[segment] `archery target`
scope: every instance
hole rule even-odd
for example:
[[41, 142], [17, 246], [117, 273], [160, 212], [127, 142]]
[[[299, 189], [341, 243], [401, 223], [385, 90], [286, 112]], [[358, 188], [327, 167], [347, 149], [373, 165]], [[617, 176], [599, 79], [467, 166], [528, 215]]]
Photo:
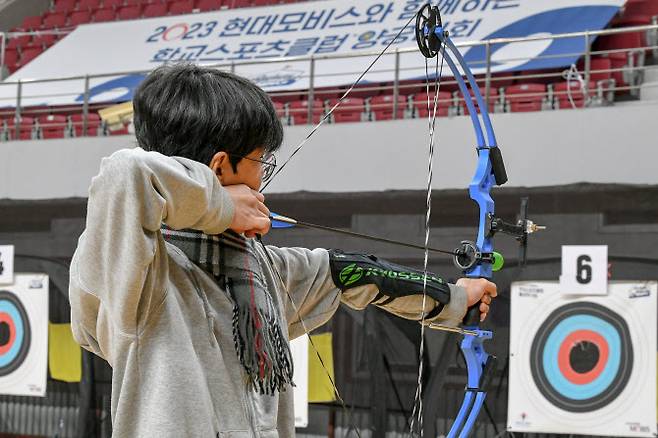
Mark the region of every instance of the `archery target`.
[[508, 428], [513, 431], [576, 434], [583, 433], [606, 436], [656, 436], [656, 385], [646, 383], [656, 381], [656, 283], [610, 283], [608, 296], [584, 297], [565, 296], [560, 293], [558, 283], [539, 283], [521, 282], [512, 285], [512, 311], [510, 345], [510, 374], [508, 416]]
[[13, 284], [0, 286], [0, 394], [39, 396], [45, 396], [47, 369], [48, 278], [43, 274], [16, 274]]

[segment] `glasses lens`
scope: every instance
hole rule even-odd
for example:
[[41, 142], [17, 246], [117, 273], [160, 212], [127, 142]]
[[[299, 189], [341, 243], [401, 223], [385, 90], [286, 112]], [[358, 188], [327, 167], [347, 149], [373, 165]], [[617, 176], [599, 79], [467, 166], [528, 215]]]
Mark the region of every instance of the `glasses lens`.
[[276, 167], [276, 158], [274, 154], [269, 154], [263, 158], [262, 162], [263, 164], [263, 172], [262, 181], [267, 182], [272, 176]]

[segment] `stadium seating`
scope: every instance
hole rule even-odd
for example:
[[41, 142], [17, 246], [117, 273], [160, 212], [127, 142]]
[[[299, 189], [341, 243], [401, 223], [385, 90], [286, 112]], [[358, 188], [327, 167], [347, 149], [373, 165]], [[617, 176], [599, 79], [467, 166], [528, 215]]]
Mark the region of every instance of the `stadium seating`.
[[56, 12], [63, 13], [67, 13], [70, 11], [74, 10], [77, 2], [77, 0], [57, 0], [55, 3], [54, 7], [54, 11]]
[[506, 98], [509, 111], [514, 112], [523, 112], [538, 111], [542, 110], [546, 98], [547, 88], [545, 84], [530, 83], [511, 86], [506, 88]]
[[66, 27], [67, 17], [66, 13], [56, 12], [57, 13], [52, 13], [45, 16], [42, 23], [42, 28], [57, 28]]
[[87, 10], [97, 9], [100, 7], [101, 1], [102, 0], [80, 0], [78, 1], [77, 10], [80, 10], [78, 11]]
[[[555, 109], [571, 109], [574, 105], [578, 108], [581, 108], [587, 105], [587, 98], [583, 92], [581, 85], [579, 81], [566, 81], [553, 85], [553, 94], [555, 101]], [[587, 91], [587, 96], [590, 96], [595, 90], [596, 86], [594, 82], [590, 82]], [[569, 97], [571, 94], [571, 100]]]
[[70, 26], [76, 26], [87, 23], [91, 22], [92, 18], [91, 14], [89, 10], [79, 10], [71, 13], [68, 18]]
[[126, 20], [137, 19], [141, 18], [141, 9], [142, 9], [140, 5], [127, 5], [129, 6], [124, 6], [117, 10], [117, 18], [120, 20]]
[[[334, 123], [357, 122], [364, 120], [365, 102], [363, 98], [355, 97], [347, 97], [342, 102], [334, 111], [332, 115]], [[328, 100], [328, 109], [334, 107], [338, 101], [338, 99], [332, 99]]]
[[[430, 111], [434, 111], [434, 95], [430, 94], [429, 101], [430, 110], [428, 111], [428, 96], [426, 92], [414, 94], [412, 104], [414, 109], [415, 117], [420, 118], [427, 118]], [[436, 112], [437, 117], [447, 117], [453, 110], [453, 102], [452, 93], [445, 91], [439, 91]]]
[[30, 117], [21, 117], [18, 124], [19, 134], [16, 138], [16, 127], [17, 123], [15, 118], [5, 121], [6, 131], [6, 138], [10, 140], [14, 139], [27, 140], [31, 139], [36, 137], [36, 133], [35, 128], [34, 119]]
[[93, 22], [103, 22], [114, 21], [116, 17], [115, 9], [111, 8], [101, 8], [94, 11], [93, 16]]
[[[383, 95], [379, 96], [375, 96], [370, 100], [369, 105], [372, 115], [373, 120], [380, 121], [393, 119], [395, 98], [393, 95]], [[407, 100], [405, 96], [398, 96], [397, 103], [397, 112], [395, 112], [397, 120], [405, 117], [405, 112], [407, 108]]]
[[176, 15], [189, 14], [193, 12], [195, 8], [194, 0], [178, 0], [169, 3], [169, 15]]
[[[96, 136], [102, 133], [102, 123], [99, 115], [95, 113], [89, 113], [87, 117], [87, 125], [86, 136]], [[73, 136], [80, 137], [84, 135], [84, 117], [82, 113], [72, 114], [70, 118]]]
[[68, 121], [66, 116], [60, 115], [52, 115], [42, 116], [37, 119], [39, 130], [39, 137], [44, 139], [63, 138], [68, 134]]
[[[290, 117], [291, 124], [297, 125], [302, 124], [308, 124], [308, 110], [309, 104], [308, 100], [299, 100], [290, 103], [288, 108]], [[324, 108], [321, 100], [315, 99], [312, 104], [312, 109], [313, 123], [318, 123], [324, 112]]]

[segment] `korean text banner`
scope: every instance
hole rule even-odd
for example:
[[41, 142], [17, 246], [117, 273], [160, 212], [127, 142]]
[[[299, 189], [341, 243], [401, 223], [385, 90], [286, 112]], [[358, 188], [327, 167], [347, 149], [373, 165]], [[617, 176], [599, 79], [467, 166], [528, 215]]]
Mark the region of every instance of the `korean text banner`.
[[[391, 47], [390, 56], [385, 56], [365, 80], [370, 83], [393, 80], [395, 48], [415, 48], [414, 15], [427, 2], [422, 0], [329, 0], [306, 2], [260, 8], [248, 8], [147, 19], [94, 24], [80, 26], [57, 44], [13, 75], [7, 80], [56, 78], [113, 73], [117, 75], [92, 80], [91, 99], [95, 102], [125, 101], [130, 99], [135, 86], [143, 79], [144, 74], [127, 74], [123, 72], [147, 71], [165, 63], [183, 61], [204, 64], [233, 65], [236, 72], [250, 78], [269, 91], [303, 89], [309, 86], [310, 61], [270, 62], [274, 59], [303, 56], [316, 56], [314, 86], [338, 86], [351, 83], [373, 58], [365, 57], [322, 60], [322, 56], [382, 51], [400, 31], [400, 36]], [[625, 0], [443, 0], [431, 3], [440, 5], [445, 28], [456, 43], [508, 37], [547, 36], [561, 33], [600, 29], [606, 26]], [[565, 66], [575, 62], [584, 51], [583, 38], [571, 38], [493, 45], [492, 50], [492, 71], [530, 70]], [[25, 85], [23, 105], [61, 104], [79, 102], [83, 99], [83, 80]], [[400, 79], [424, 78], [425, 61], [418, 52], [400, 55]], [[483, 68], [484, 46], [463, 47], [466, 59], [476, 72]], [[15, 99], [16, 86], [0, 86], [0, 106], [11, 106]]]

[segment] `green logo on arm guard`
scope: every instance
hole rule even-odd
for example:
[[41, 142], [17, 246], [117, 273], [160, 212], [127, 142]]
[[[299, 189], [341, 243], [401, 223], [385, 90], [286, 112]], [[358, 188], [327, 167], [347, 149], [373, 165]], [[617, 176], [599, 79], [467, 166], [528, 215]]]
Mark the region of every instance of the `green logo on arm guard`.
[[363, 268], [359, 267], [354, 263], [349, 265], [341, 270], [339, 274], [339, 280], [344, 286], [348, 286], [356, 282], [362, 278], [364, 274]]

